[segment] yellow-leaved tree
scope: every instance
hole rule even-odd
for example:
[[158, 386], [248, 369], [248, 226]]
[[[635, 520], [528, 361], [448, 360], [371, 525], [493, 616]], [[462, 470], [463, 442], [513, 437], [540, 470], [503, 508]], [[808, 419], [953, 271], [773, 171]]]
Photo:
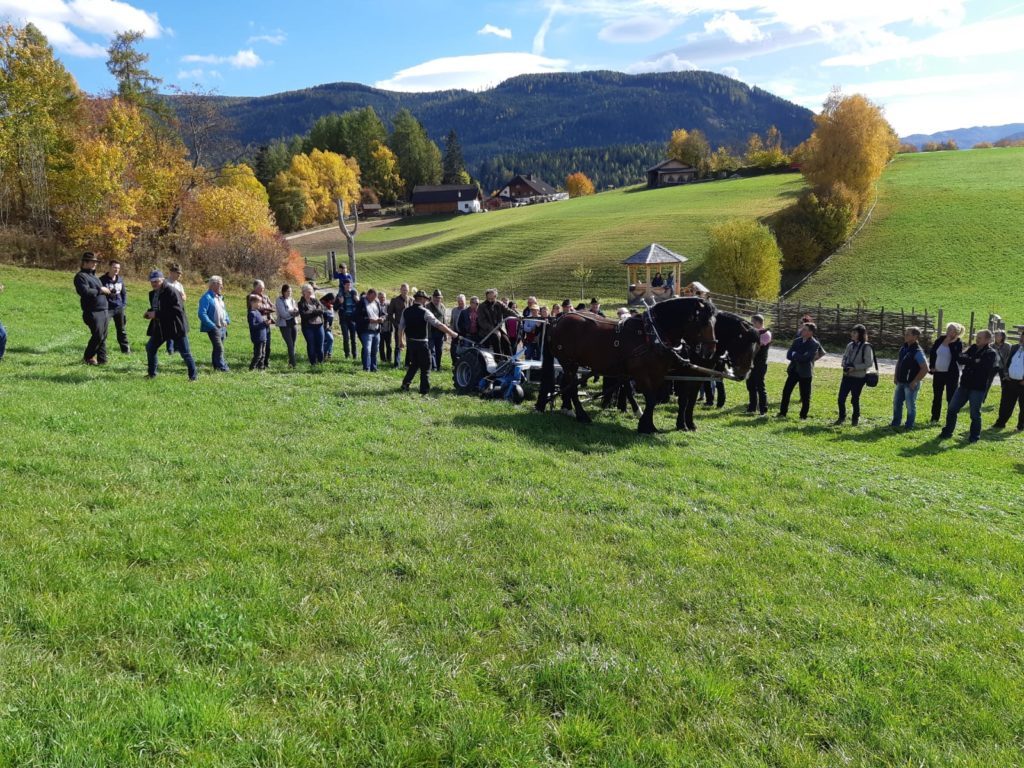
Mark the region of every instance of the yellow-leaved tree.
[[219, 187], [236, 189], [247, 193], [256, 200], [260, 201], [264, 207], [269, 207], [269, 196], [265, 187], [257, 178], [253, 169], [245, 163], [238, 164], [228, 164], [223, 167], [217, 177], [216, 182]]
[[357, 161], [332, 152], [313, 150], [309, 155], [299, 154], [293, 157], [288, 168], [277, 175], [271, 183], [269, 191], [271, 204], [278, 224], [283, 230], [290, 231], [332, 221], [337, 215], [335, 200], [342, 199], [345, 203], [346, 209], [359, 200], [359, 169]]
[[898, 138], [879, 107], [861, 94], [846, 96], [834, 89], [824, 104], [822, 112], [815, 117], [816, 128], [808, 142], [802, 158], [802, 172], [815, 189], [827, 189], [838, 183], [843, 185], [856, 196], [862, 209], [869, 196], [873, 185], [896, 152], [899, 146]]
[[782, 254], [770, 229], [752, 219], [733, 219], [711, 227], [709, 231], [710, 243], [705, 264], [708, 272], [721, 289], [734, 295], [755, 299], [770, 300], [777, 298], [780, 289]]
[[384, 144], [376, 142], [370, 154], [368, 166], [363, 169], [362, 184], [373, 189], [381, 201], [387, 204], [393, 203], [399, 199], [405, 184], [400, 175], [398, 159], [392, 150]]
[[593, 183], [588, 176], [581, 172], [576, 172], [566, 177], [566, 188], [570, 197], [574, 198], [591, 195], [595, 194], [595, 188]]

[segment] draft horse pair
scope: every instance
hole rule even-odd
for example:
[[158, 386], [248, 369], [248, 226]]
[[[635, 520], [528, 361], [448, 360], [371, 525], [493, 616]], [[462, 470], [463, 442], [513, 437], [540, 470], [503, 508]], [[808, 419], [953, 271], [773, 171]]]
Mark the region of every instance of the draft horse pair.
[[[645, 406], [638, 425], [638, 432], [647, 434], [656, 432], [653, 416], [656, 405], [664, 399], [664, 386], [668, 377], [723, 376], [743, 381], [751, 368], [758, 339], [753, 327], [734, 314], [720, 312], [706, 299], [688, 297], [673, 299], [657, 304], [641, 315], [617, 322], [586, 312], [566, 314], [550, 322], [546, 330], [540, 392], [536, 407], [542, 412], [555, 395], [555, 358], [562, 367], [561, 390], [564, 406], [573, 408], [578, 422], [590, 422], [579, 396], [579, 369], [586, 368], [594, 375], [632, 381], [645, 399]], [[680, 415], [676, 428], [686, 429], [686, 397], [700, 385], [696, 382], [681, 382]], [[731, 375], [724, 370], [726, 363], [732, 367]], [[692, 411], [690, 407], [689, 418], [692, 427]]]

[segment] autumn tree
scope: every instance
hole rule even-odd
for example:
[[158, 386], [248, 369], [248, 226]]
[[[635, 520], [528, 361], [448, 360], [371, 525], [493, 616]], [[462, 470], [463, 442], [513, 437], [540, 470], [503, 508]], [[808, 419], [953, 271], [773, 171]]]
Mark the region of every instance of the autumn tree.
[[166, 104], [159, 99], [158, 88], [162, 80], [150, 72], [147, 67], [149, 55], [138, 50], [138, 45], [144, 38], [144, 33], [140, 31], [124, 31], [116, 34], [107, 50], [108, 58], [106, 67], [117, 83], [117, 93], [120, 98], [139, 107], [151, 110], [155, 114], [165, 118], [170, 116], [170, 111]]
[[340, 198], [349, 206], [359, 200], [359, 166], [353, 159], [344, 157], [336, 153], [314, 150], [309, 154], [300, 154], [293, 157], [289, 168], [278, 174], [269, 187], [270, 200], [278, 224], [285, 230], [294, 230], [332, 221], [336, 215], [336, 200]]
[[725, 146], [719, 146], [709, 158], [709, 167], [711, 171], [715, 173], [730, 172], [737, 170], [742, 164], [742, 160], [736, 156]]
[[869, 196], [872, 187], [896, 152], [899, 143], [895, 133], [878, 106], [860, 94], [845, 96], [835, 89], [825, 102], [822, 112], [815, 117], [816, 128], [809, 141], [809, 151], [801, 171], [814, 188], [826, 189], [840, 182], [857, 197], [861, 209]]
[[217, 186], [237, 189], [243, 191], [265, 207], [269, 207], [269, 196], [265, 187], [256, 177], [254, 170], [248, 165], [244, 163], [238, 164], [227, 164], [222, 167], [216, 178]]
[[388, 204], [394, 203], [401, 196], [404, 186], [399, 170], [397, 158], [388, 146], [378, 142], [371, 152], [369, 164], [363, 167], [362, 178], [362, 183], [376, 191], [382, 201]]
[[700, 175], [706, 175], [710, 167], [710, 146], [703, 132], [698, 130], [687, 131], [683, 129], [673, 130], [667, 149], [667, 156], [680, 162], [698, 169]]
[[711, 227], [709, 233], [710, 243], [705, 264], [708, 271], [723, 289], [735, 295], [754, 299], [771, 300], [777, 297], [780, 289], [782, 256], [773, 234], [766, 226], [750, 219], [734, 219]]
[[771, 126], [766, 133], [764, 139], [756, 133], [752, 133], [748, 138], [745, 154], [745, 161], [748, 166], [768, 169], [784, 165], [790, 161], [782, 147], [782, 135], [775, 126]]
[[595, 188], [593, 183], [586, 174], [580, 172], [576, 172], [566, 177], [566, 189], [571, 199], [595, 194]]

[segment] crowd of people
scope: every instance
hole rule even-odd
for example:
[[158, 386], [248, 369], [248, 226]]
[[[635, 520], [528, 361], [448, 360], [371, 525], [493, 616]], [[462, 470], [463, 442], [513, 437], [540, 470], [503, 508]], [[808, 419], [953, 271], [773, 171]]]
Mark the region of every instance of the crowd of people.
[[[401, 388], [407, 391], [418, 374], [421, 394], [430, 391], [430, 373], [442, 370], [445, 342], [465, 337], [508, 356], [520, 350], [526, 359], [540, 359], [543, 324], [565, 312], [588, 311], [604, 318], [599, 299], [575, 304], [568, 300], [544, 307], [531, 295], [520, 312], [515, 300], [499, 301], [496, 289], [486, 290], [483, 301], [459, 293], [450, 311], [440, 290], [428, 293], [403, 284], [394, 298], [372, 288], [359, 293], [344, 264], [335, 275], [339, 290], [319, 295], [315, 283], [302, 284], [297, 301], [291, 285], [285, 284], [272, 299], [262, 281], [255, 280], [246, 301], [246, 320], [253, 349], [249, 369], [256, 372], [269, 368], [274, 327], [284, 341], [289, 369], [297, 366], [296, 347], [300, 328], [309, 364], [316, 367], [333, 358], [336, 335], [341, 335], [342, 356], [360, 361], [363, 372], [374, 373], [383, 365], [407, 369]], [[970, 414], [969, 442], [978, 441], [982, 429], [981, 410], [994, 382], [999, 380], [1001, 392], [995, 429], [1006, 428], [1016, 411], [1016, 431], [1024, 431], [1024, 345], [1008, 343], [1005, 331], [982, 329], [965, 347], [964, 326], [953, 321], [927, 351], [921, 346], [922, 331], [915, 327], [907, 328], [894, 365], [891, 428], [913, 430], [917, 419], [917, 403], [926, 377], [932, 377], [931, 422], [943, 424], [941, 438], [951, 438], [964, 407]], [[121, 354], [132, 354], [128, 328], [128, 293], [118, 260], [111, 260], [103, 274], [97, 274], [98, 256], [87, 251], [73, 280], [89, 337], [82, 359], [86, 365], [103, 365], [108, 362], [107, 337], [112, 324]], [[190, 381], [197, 378], [197, 366], [191, 351], [185, 292], [180, 265], [170, 264], [166, 272], [152, 271], [144, 318], [148, 321], [146, 349], [148, 377], [158, 376], [160, 349], [182, 356]], [[835, 425], [860, 423], [862, 389], [879, 385], [879, 363], [864, 325], [855, 325], [841, 359], [842, 376], [839, 389]], [[776, 416], [786, 419], [794, 392], [798, 392], [801, 420], [810, 417], [815, 365], [825, 354], [812, 318], [805, 316], [786, 353], [788, 365]], [[212, 371], [229, 372], [224, 345], [231, 320], [224, 298], [224, 280], [212, 275], [196, 308], [201, 330], [210, 339]], [[763, 317], [755, 314], [750, 320], [758, 335], [758, 348], [747, 380], [748, 414], [764, 416], [770, 410], [765, 380], [773, 336]], [[723, 408], [727, 394], [722, 380], [704, 384], [705, 404]], [[707, 288], [695, 282], [683, 290], [684, 295], [707, 295]], [[0, 361], [6, 352], [7, 332], [0, 322]], [[620, 307], [616, 316], [621, 321], [637, 311]]]

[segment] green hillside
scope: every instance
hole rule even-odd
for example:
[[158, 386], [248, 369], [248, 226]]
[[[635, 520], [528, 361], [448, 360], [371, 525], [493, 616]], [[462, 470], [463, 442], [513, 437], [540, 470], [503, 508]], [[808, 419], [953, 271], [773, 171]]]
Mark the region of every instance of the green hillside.
[[[604, 412], [590, 427], [502, 402], [452, 396], [445, 376], [435, 397], [398, 394], [398, 373], [364, 374], [337, 358], [321, 373], [286, 370], [278, 335], [269, 373], [249, 373], [242, 293], [227, 296], [234, 323], [226, 348], [233, 374], [210, 374], [208, 339], [192, 332], [201, 377], [190, 385], [180, 359], [161, 354], [161, 377], [148, 381], [142, 349], [144, 285], [131, 285], [130, 332], [138, 353], [96, 370], [77, 363], [86, 337], [68, 273], [0, 267], [0, 314], [11, 335], [0, 376], [0, 766], [286, 766], [298, 768], [333, 766], [712, 766], [1017, 766], [1024, 727], [1024, 657], [1021, 653], [1024, 578], [1020, 495], [1024, 434], [986, 431], [978, 445], [935, 441], [935, 426], [900, 435], [887, 429], [892, 387], [866, 389], [859, 429], [832, 429], [838, 371], [818, 371], [810, 421], [746, 418], [737, 411], [745, 387], [730, 383], [727, 408], [699, 413], [700, 432], [637, 437], [634, 420]], [[785, 368], [772, 364], [768, 391], [776, 398]], [[675, 410], [664, 407], [657, 425], [670, 429]], [[193, 319], [200, 286], [190, 285], [189, 308]]]
[[[788, 204], [804, 185], [801, 177], [793, 174], [709, 183], [662, 190], [635, 188], [557, 203], [460, 217], [405, 220], [389, 228], [376, 228], [359, 236], [361, 283], [393, 289], [404, 280], [422, 287], [441, 287], [444, 292], [478, 293], [491, 285], [520, 296], [530, 293], [549, 298], [579, 296], [579, 286], [569, 274], [581, 262], [594, 270], [594, 280], [588, 290], [609, 301], [625, 300], [626, 278], [622, 260], [653, 241], [691, 258], [683, 274], [686, 279], [701, 279], [708, 224], [733, 216], [765, 216]], [[294, 240], [294, 245], [309, 257], [321, 260], [327, 249], [343, 250], [340, 233], [335, 231]]]
[[795, 300], [849, 305], [861, 301], [872, 307], [944, 308], [946, 318], [964, 320], [972, 310], [984, 319], [991, 310], [1017, 322], [1024, 322], [1024, 293], [1021, 273], [1024, 268], [1024, 149], [993, 149], [900, 155], [881, 178], [878, 204], [872, 219], [847, 250], [838, 255], [793, 296]]

